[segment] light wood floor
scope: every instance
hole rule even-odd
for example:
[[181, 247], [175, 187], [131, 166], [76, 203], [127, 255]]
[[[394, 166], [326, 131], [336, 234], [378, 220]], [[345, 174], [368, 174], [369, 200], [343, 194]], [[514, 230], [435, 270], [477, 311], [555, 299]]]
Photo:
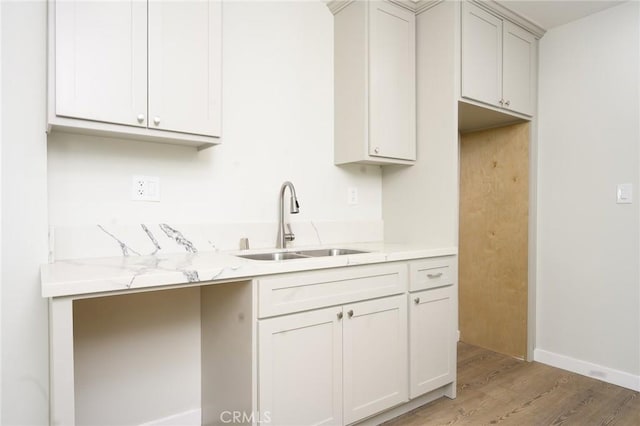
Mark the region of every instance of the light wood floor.
[[535, 362], [529, 363], [459, 342], [458, 349], [458, 370], [457, 399], [442, 398], [385, 424], [386, 426], [451, 425], [522, 425], [526, 426], [551, 425], [621, 425], [640, 426], [640, 393]]

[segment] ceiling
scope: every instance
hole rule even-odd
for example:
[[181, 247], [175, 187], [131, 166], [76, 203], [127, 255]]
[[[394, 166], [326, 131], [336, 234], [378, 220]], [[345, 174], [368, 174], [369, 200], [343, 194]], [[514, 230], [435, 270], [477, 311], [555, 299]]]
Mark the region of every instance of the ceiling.
[[626, 1], [606, 0], [554, 0], [495, 0], [499, 3], [516, 13], [528, 19], [534, 23], [547, 30], [584, 17], [589, 15], [625, 2]]

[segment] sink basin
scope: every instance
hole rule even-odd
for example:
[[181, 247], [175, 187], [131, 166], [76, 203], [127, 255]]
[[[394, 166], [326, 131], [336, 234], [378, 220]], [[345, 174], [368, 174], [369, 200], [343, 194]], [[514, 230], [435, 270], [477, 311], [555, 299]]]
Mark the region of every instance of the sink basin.
[[367, 253], [366, 251], [348, 249], [334, 248], [326, 249], [310, 250], [302, 251], [299, 253], [309, 256], [313, 257], [336, 256], [356, 254]]
[[272, 252], [268, 253], [251, 254], [243, 255], [236, 255], [240, 257], [253, 260], [268, 260], [273, 261], [295, 259], [302, 259], [307, 258], [310, 256], [301, 255], [295, 252]]
[[316, 257], [338, 256], [345, 255], [368, 253], [365, 251], [348, 249], [334, 248], [324, 249], [284, 252], [281, 251], [264, 253], [236, 255], [236, 256], [252, 260], [274, 261], [311, 258]]

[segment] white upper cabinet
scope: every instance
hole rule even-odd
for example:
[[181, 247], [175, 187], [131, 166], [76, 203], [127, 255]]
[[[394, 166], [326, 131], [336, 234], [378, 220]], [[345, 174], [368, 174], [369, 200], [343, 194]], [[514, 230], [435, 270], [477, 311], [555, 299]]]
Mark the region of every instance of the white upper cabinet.
[[473, 4], [465, 2], [462, 7], [462, 64], [461, 97], [525, 115], [533, 115], [535, 100], [536, 40], [534, 35], [508, 21], [502, 19]]
[[49, 11], [49, 128], [69, 131], [91, 133], [205, 147], [219, 142], [221, 109], [221, 36], [222, 18], [221, 1], [201, 1], [125, 0], [121, 1], [51, 0]]
[[413, 11], [387, 1], [355, 1], [345, 4], [337, 2], [330, 5], [335, 14], [334, 31], [335, 163], [412, 164], [416, 157], [415, 49], [415, 15]]
[[370, 96], [369, 131], [369, 155], [374, 156], [413, 160], [416, 154], [415, 133], [415, 18], [414, 14], [390, 3], [372, 2], [370, 6], [370, 74], [369, 92]]
[[462, 48], [462, 96], [498, 106], [502, 98], [502, 20], [475, 6], [465, 3], [463, 7]]
[[[96, 121], [145, 127], [147, 108], [147, 13], [146, 3], [131, 0], [114, 2], [94, 1], [63, 1], [55, 3], [55, 86], [56, 90], [55, 107], [56, 115]], [[140, 122], [138, 116], [144, 117]]]
[[532, 34], [505, 20], [503, 27], [503, 90], [505, 102], [504, 107], [513, 111], [533, 116], [534, 110], [536, 83], [535, 71], [536, 63], [536, 39]]
[[150, 128], [212, 136], [220, 136], [220, 107], [221, 69], [219, 61], [219, 54], [221, 50], [221, 3], [217, 1], [190, 1], [186, 2], [164, 1], [150, 1], [149, 6], [149, 106]]

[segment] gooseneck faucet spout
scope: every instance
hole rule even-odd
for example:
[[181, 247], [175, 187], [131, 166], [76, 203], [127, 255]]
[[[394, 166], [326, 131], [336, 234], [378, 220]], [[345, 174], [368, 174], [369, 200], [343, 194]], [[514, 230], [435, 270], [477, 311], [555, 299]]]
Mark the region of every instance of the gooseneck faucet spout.
[[278, 236], [276, 246], [278, 248], [286, 248], [286, 242], [295, 240], [295, 235], [291, 230], [290, 225], [287, 225], [289, 232], [285, 232], [284, 215], [284, 196], [286, 188], [289, 188], [291, 194], [290, 205], [290, 213], [295, 214], [299, 213], [299, 205], [296, 194], [294, 185], [290, 181], [285, 181], [280, 188], [279, 207], [279, 217]]

